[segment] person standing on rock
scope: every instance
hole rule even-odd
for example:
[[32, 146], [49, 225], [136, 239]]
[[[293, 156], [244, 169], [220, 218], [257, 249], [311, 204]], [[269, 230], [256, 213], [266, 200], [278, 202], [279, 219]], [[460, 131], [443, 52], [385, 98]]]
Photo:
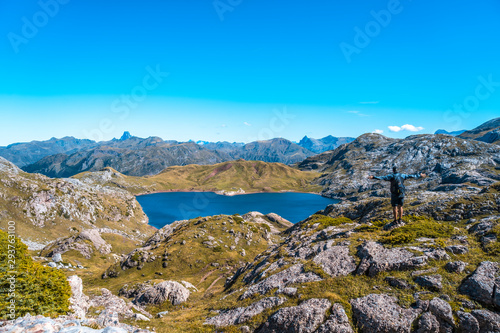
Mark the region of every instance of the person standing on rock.
[[367, 179], [375, 179], [379, 180], [390, 181], [391, 200], [391, 204], [393, 208], [394, 219], [394, 223], [402, 223], [403, 209], [405, 194], [404, 180], [411, 178], [417, 179], [426, 177], [426, 174], [423, 173], [407, 175], [408, 174], [401, 174], [397, 172], [397, 167], [393, 165], [393, 173], [385, 176], [381, 177], [370, 175]]

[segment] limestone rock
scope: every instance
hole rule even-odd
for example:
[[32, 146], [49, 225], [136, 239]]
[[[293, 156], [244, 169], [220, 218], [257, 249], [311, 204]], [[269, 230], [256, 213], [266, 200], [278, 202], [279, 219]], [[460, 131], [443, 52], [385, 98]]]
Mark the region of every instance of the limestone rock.
[[445, 269], [449, 272], [454, 273], [459, 273], [463, 272], [467, 264], [467, 263], [460, 261], [456, 261], [454, 262], [450, 262], [445, 265]]
[[445, 250], [454, 254], [464, 254], [468, 252], [469, 250], [467, 246], [461, 245], [455, 245], [451, 246], [448, 246], [444, 249], [447, 249]]
[[438, 291], [442, 289], [442, 276], [438, 274], [434, 275], [429, 275], [419, 276], [415, 277], [414, 281], [421, 286], [430, 289], [428, 290]]
[[389, 276], [384, 279], [390, 286], [400, 289], [409, 289], [413, 288], [406, 280]]
[[189, 290], [179, 283], [174, 281], [164, 281], [152, 286], [151, 286], [135, 296], [133, 303], [140, 305], [161, 304], [167, 301], [171, 302], [174, 306], [182, 303], [186, 301], [190, 295]]
[[88, 310], [90, 306], [89, 302], [89, 298], [83, 292], [82, 279], [76, 275], [68, 277], [68, 282], [70, 286], [72, 294], [69, 300], [70, 304], [70, 308], [75, 314], [76, 318], [84, 319]]
[[229, 310], [221, 312], [220, 314], [214, 317], [210, 318], [205, 321], [205, 324], [209, 325], [213, 325], [217, 327], [222, 327], [232, 325], [236, 325], [241, 324], [264, 311], [264, 310], [278, 306], [282, 304], [286, 301], [286, 298], [268, 297], [256, 302], [251, 305], [247, 307], [243, 307]]
[[297, 264], [285, 270], [273, 275], [258, 283], [250, 286], [247, 291], [245, 291], [241, 297], [242, 300], [247, 298], [257, 293], [265, 294], [272, 289], [285, 287], [290, 284], [311, 282], [316, 281], [321, 281], [322, 279], [317, 275], [311, 272], [305, 272], [302, 264]]
[[478, 321], [480, 329], [480, 333], [500, 332], [500, 314], [487, 310], [473, 310], [471, 313], [476, 319]]
[[326, 322], [321, 325], [315, 333], [353, 333], [353, 331], [348, 318], [343, 308], [340, 304], [336, 303], [331, 307], [331, 314], [326, 321]]
[[458, 333], [479, 333], [480, 328], [477, 320], [472, 314], [465, 312], [459, 311], [455, 314], [457, 314], [458, 320]]
[[326, 273], [333, 277], [342, 276], [348, 275], [356, 269], [355, 261], [353, 257], [349, 255], [349, 248], [346, 246], [334, 246], [321, 252], [314, 257], [313, 261], [321, 266]]
[[382, 271], [401, 270], [407, 270], [422, 266], [427, 262], [427, 256], [422, 256], [418, 257], [404, 248], [398, 248], [388, 249], [376, 242], [369, 241], [359, 247], [357, 255], [362, 259], [357, 269], [356, 274], [362, 274], [366, 273], [370, 276], [374, 276]]
[[58, 263], [63, 261], [62, 258], [61, 254], [59, 253], [57, 253], [52, 256], [52, 260], [54, 263]]
[[396, 298], [385, 294], [371, 294], [364, 297], [351, 300], [352, 309], [353, 313], [353, 317], [356, 321], [360, 332], [370, 333], [374, 332], [387, 333], [409, 333], [412, 323], [417, 317], [420, 312], [420, 309], [405, 309], [399, 306]]
[[464, 280], [459, 288], [460, 292], [469, 296], [473, 299], [486, 305], [494, 305], [500, 308], [500, 296], [498, 295], [500, 292], [500, 281], [499, 277], [500, 273], [499, 263], [486, 261], [481, 263], [473, 273], [473, 274]]
[[418, 329], [415, 333], [439, 333], [439, 329], [440, 327], [439, 323], [437, 319], [433, 314], [429, 312], [424, 312], [418, 321]]
[[315, 298], [303, 301], [300, 305], [293, 307], [282, 308], [269, 317], [266, 322], [261, 325], [256, 331], [256, 333], [293, 333], [297, 332], [306, 333], [315, 331], [325, 319], [325, 313], [332, 304], [326, 299], [313, 299]]

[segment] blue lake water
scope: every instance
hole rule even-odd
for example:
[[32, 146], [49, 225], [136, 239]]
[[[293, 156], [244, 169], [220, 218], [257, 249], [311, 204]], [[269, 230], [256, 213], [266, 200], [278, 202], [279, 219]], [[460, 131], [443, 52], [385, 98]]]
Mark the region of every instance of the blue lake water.
[[231, 215], [236, 214], [244, 214], [254, 210], [264, 214], [275, 213], [294, 223], [298, 222], [331, 204], [339, 201], [314, 194], [285, 192], [287, 193], [261, 193], [231, 196], [218, 195], [212, 192], [168, 192], [137, 196], [138, 201], [149, 218], [149, 224], [159, 228], [178, 220], [189, 219], [202, 216], [209, 216], [221, 214]]

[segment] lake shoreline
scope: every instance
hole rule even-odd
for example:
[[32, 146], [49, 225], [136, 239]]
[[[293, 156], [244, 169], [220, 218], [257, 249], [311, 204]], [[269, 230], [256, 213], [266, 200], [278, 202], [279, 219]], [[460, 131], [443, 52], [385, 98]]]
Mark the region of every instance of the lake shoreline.
[[288, 191], [270, 192], [253, 192], [244, 194], [254, 194], [255, 196], [244, 197], [241, 192], [237, 195], [224, 195], [211, 191], [162, 191], [136, 197], [149, 219], [149, 225], [160, 228], [174, 221], [185, 220], [201, 216], [244, 214], [255, 210], [263, 214], [274, 213], [288, 220], [294, 224], [323, 209], [328, 205], [338, 203], [339, 200], [323, 197], [317, 193]]
[[217, 193], [221, 191], [209, 190], [185, 190], [179, 189], [181, 190], [166, 190], [154, 191], [145, 193], [135, 194], [136, 197], [148, 195], [152, 194], [165, 193], [180, 193], [178, 192], [187, 193], [214, 193], [218, 195], [225, 196], [236, 196], [252, 194], [257, 194], [270, 193], [268, 194], [277, 193], [292, 193], [313, 194], [318, 195], [322, 197], [329, 198], [322, 196], [320, 192], [307, 192], [287, 190], [277, 191], [256, 191], [240, 193], [229, 194], [225, 194]]

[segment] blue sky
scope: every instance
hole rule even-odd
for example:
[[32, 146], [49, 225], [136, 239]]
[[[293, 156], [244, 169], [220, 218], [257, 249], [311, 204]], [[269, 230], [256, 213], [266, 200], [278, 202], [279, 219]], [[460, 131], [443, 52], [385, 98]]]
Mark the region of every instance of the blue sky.
[[46, 0], [27, 2], [9, 0], [0, 2], [0, 146], [21, 141], [40, 140], [67, 135], [100, 140], [120, 136], [125, 129], [138, 136], [156, 136], [175, 140], [248, 141], [279, 136], [298, 141], [303, 136], [355, 136], [378, 129], [391, 138], [419, 133], [431, 133], [440, 128], [451, 130], [474, 127], [500, 114], [500, 1], [485, 0], [473, 4], [469, 1], [364, 1], [354, 0], [322, 1], [204, 0], [195, 3], [181, 0], [105, 1]]

